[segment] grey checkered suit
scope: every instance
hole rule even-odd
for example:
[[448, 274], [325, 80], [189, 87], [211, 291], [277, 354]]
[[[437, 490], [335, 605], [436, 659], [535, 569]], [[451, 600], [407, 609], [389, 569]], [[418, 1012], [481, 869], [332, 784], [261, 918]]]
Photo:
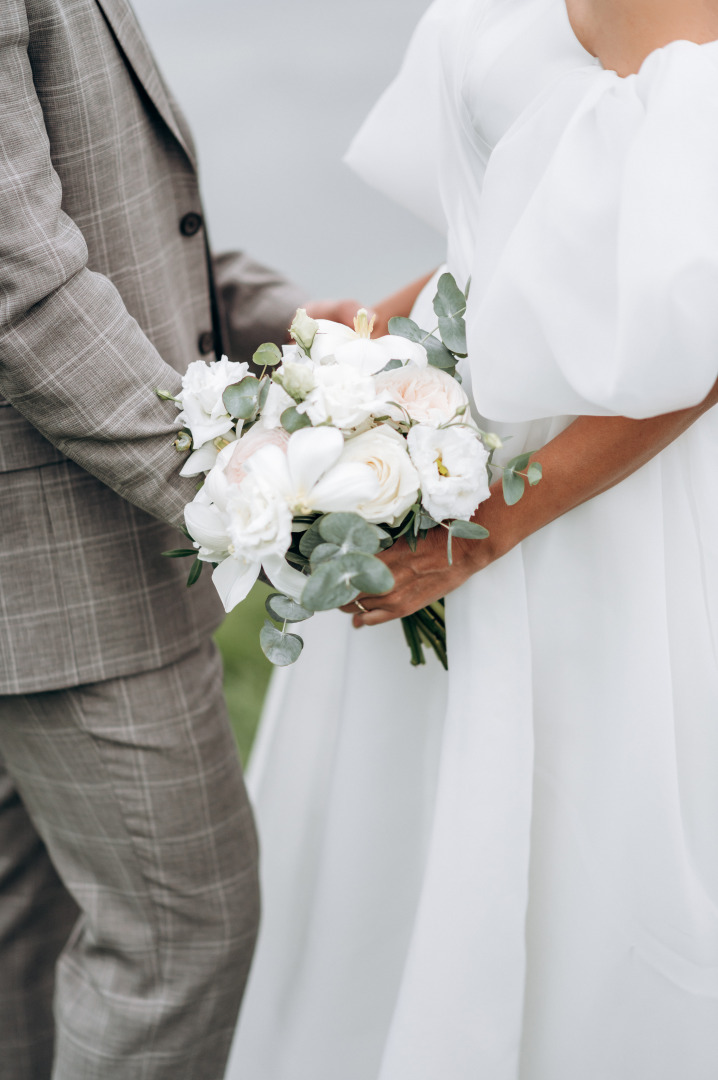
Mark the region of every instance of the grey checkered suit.
[[[241, 777], [227, 729], [215, 656], [207, 639], [222, 614], [208, 580], [186, 591], [186, 564], [161, 558], [161, 550], [177, 545], [182, 506], [194, 493], [194, 481], [180, 479], [172, 438], [177, 410], [154, 397], [156, 386], [175, 392], [186, 366], [223, 337], [234, 359], [248, 354], [261, 340], [279, 339], [302, 294], [243, 255], [228, 256], [209, 262], [191, 137], [154, 64], [127, 0], [3, 0], [0, 18], [0, 758], [0, 1025], [0, 1072], [10, 1080], [40, 1080], [50, 1074], [52, 962], [64, 945], [58, 982], [55, 1080], [220, 1077], [249, 959], [256, 920], [254, 838]], [[79, 907], [82, 916], [68, 944], [64, 940]]]

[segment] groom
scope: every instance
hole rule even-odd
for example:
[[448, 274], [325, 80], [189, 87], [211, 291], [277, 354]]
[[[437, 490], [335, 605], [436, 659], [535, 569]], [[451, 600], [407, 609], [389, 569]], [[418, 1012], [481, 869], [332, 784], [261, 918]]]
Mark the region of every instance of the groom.
[[[210, 636], [223, 616], [207, 576], [190, 592], [183, 586], [187, 567], [160, 554], [176, 545], [183, 506], [195, 494], [195, 480], [180, 479], [173, 441], [177, 410], [155, 398], [155, 387], [177, 393], [182, 371], [199, 356], [247, 358], [262, 340], [282, 340], [293, 311], [305, 298], [294, 287], [240, 254], [210, 259], [190, 133], [164, 85], [127, 0], [4, 0], [0, 22], [0, 823], [0, 1071], [5, 1080], [220, 1080], [253, 950], [258, 914], [255, 834], [222, 696], [220, 665]], [[339, 306], [316, 313], [341, 319]]]

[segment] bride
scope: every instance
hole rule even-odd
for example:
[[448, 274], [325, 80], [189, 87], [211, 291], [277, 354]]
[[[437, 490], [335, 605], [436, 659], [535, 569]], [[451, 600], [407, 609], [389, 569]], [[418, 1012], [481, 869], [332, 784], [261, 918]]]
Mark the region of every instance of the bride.
[[[366, 179], [446, 230], [448, 267], [462, 284], [472, 277], [468, 317], [470, 348], [463, 372], [478, 413], [506, 440], [506, 457], [538, 449], [545, 480], [512, 509], [497, 494], [477, 512], [491, 539], [464, 543], [451, 569], [432, 532], [414, 555], [402, 543], [386, 554], [397, 583], [389, 596], [360, 598], [365, 609], [314, 619], [303, 661], [275, 679], [250, 771], [263, 848], [265, 911], [262, 937], [228, 1073], [231, 1080], [710, 1080], [718, 1076], [718, 687], [715, 632], [718, 625], [718, 391], [718, 0], [436, 0], [420, 24], [398, 78], [377, 105], [350, 151], [350, 162]], [[446, 593], [450, 668], [409, 669], [398, 617]], [[429, 329], [431, 283], [416, 300], [415, 319]]]

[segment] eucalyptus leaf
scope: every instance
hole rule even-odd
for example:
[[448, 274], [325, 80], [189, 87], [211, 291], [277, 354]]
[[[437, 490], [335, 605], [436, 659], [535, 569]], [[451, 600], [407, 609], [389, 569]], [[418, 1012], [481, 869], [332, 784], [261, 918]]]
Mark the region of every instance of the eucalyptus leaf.
[[525, 470], [529, 463], [532, 451], [528, 451], [514, 458], [507, 463], [507, 468], [517, 472], [521, 472]]
[[372, 556], [361, 553], [354, 553], [342, 557], [338, 561], [348, 569], [353, 568], [352, 580], [359, 588], [361, 592], [370, 594], [379, 595], [390, 591], [394, 585], [394, 576], [382, 560]]
[[525, 489], [525, 479], [511, 469], [506, 469], [503, 474], [503, 493], [506, 504], [510, 506], [516, 504], [523, 496]]
[[468, 301], [471, 289], [472, 279], [471, 274], [467, 280], [466, 287], [464, 293], [465, 298], [468, 303]]
[[474, 522], [456, 519], [450, 523], [449, 531], [453, 537], [465, 539], [486, 539], [489, 535], [488, 530], [482, 526]]
[[302, 555], [306, 558], [310, 558], [314, 548], [323, 543], [324, 543], [322, 536], [319, 530], [319, 526], [322, 520], [321, 517], [314, 521], [302, 535], [299, 544], [299, 549]]
[[419, 520], [419, 530], [427, 531], [441, 524], [438, 522], [425, 511], [422, 510]]
[[260, 383], [260, 391], [258, 397], [258, 407], [259, 411], [263, 410], [266, 404], [271, 384], [271, 381], [269, 377], [265, 376]]
[[391, 358], [387, 363], [381, 370], [381, 372], [387, 372], [401, 368], [404, 366], [402, 361], [397, 358]]
[[320, 564], [309, 578], [302, 595], [302, 605], [313, 611], [328, 610], [348, 604], [361, 593], [381, 594], [390, 590], [394, 583], [393, 575], [383, 562], [371, 555], [357, 552], [333, 558]]
[[295, 406], [290, 406], [281, 413], [280, 420], [282, 427], [290, 434], [303, 428], [311, 426], [311, 421], [307, 415], [298, 411]]
[[454, 356], [439, 339], [432, 334], [427, 337], [422, 343], [427, 351], [428, 361], [431, 365], [446, 371], [452, 374], [456, 364], [456, 360]]
[[341, 552], [341, 547], [335, 544], [329, 543], [321, 543], [313, 549], [310, 558], [310, 562], [313, 568], [329, 559], [333, 558]]
[[265, 601], [265, 607], [270, 617], [279, 622], [298, 623], [311, 617], [313, 613], [306, 609], [286, 595], [279, 593], [275, 593], [268, 596]]
[[466, 299], [464, 293], [459, 289], [454, 277], [447, 272], [441, 275], [437, 284], [437, 293], [433, 302], [433, 307], [437, 316], [452, 318], [458, 315], [463, 315], [466, 309]]
[[253, 356], [253, 362], [257, 367], [262, 368], [268, 366], [275, 366], [281, 362], [283, 358], [282, 351], [276, 344], [270, 343], [263, 343], [256, 351]]
[[319, 532], [321, 536], [327, 543], [336, 545], [346, 552], [356, 551], [373, 555], [379, 550], [382, 536], [382, 532], [373, 525], [365, 521], [360, 515], [352, 513], [330, 513], [323, 517], [319, 525]]
[[225, 390], [223, 396], [223, 402], [228, 413], [232, 418], [248, 420], [253, 417], [257, 409], [260, 387], [259, 381], [253, 376], [247, 376], [238, 383], [228, 386]]
[[533, 462], [528, 465], [527, 476], [530, 487], [536, 486], [542, 479], [542, 465], [538, 462]]
[[403, 317], [392, 317], [388, 323], [389, 334], [406, 338], [414, 342], [422, 343], [427, 336], [427, 332], [421, 329], [413, 320]]
[[439, 317], [439, 328], [442, 341], [447, 348], [455, 355], [463, 357], [467, 355], [466, 323], [462, 315], [451, 317]]
[[303, 648], [303, 640], [297, 635], [278, 630], [269, 620], [265, 620], [265, 624], [260, 632], [260, 644], [263, 652], [273, 665], [281, 667], [293, 664], [299, 657]]

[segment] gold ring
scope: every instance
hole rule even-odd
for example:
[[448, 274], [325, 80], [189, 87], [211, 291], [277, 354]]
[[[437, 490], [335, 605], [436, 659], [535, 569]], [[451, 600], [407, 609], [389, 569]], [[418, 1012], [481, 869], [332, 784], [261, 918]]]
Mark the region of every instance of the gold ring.
[[355, 605], [361, 613], [368, 613], [367, 610], [358, 599], [355, 599], [354, 603]]

